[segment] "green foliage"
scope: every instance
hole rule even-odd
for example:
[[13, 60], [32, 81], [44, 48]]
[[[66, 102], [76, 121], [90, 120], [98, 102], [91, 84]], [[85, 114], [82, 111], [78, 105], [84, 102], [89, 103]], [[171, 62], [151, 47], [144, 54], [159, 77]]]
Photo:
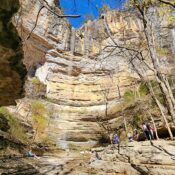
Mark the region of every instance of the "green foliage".
[[36, 101], [32, 102], [31, 106], [32, 116], [33, 122], [33, 126], [36, 132], [35, 136], [34, 137], [34, 141], [37, 138], [41, 138], [43, 135], [43, 133], [47, 125], [47, 117], [46, 119], [47, 110], [43, 103], [39, 101]]
[[169, 15], [167, 21], [168, 19], [168, 24], [170, 25], [174, 25], [175, 23], [175, 16], [171, 15]]
[[31, 82], [33, 86], [32, 88], [33, 90], [33, 96], [35, 94], [37, 97], [40, 93], [41, 96], [41, 94], [45, 94], [45, 92], [46, 86], [41, 82], [40, 81], [38, 78], [35, 77], [31, 79]]
[[124, 95], [124, 101], [130, 102], [131, 101], [135, 100], [135, 95], [134, 91], [130, 90], [129, 90], [125, 92]]
[[33, 118], [34, 125], [40, 132], [44, 130], [46, 126], [47, 122], [46, 118], [40, 115], [33, 115], [32, 120]]
[[[150, 9], [148, 8], [156, 6], [159, 7], [166, 7], [168, 8], [164, 8], [166, 9], [161, 11], [164, 11], [161, 13], [166, 13], [172, 9], [170, 8], [175, 6], [175, 1], [173, 0], [164, 1], [156, 0], [127, 0], [125, 4], [125, 7], [128, 8], [135, 8], [145, 10]], [[169, 3], [166, 3], [167, 2]]]
[[27, 135], [26, 134], [25, 129], [20, 123], [18, 119], [14, 116], [5, 108], [1, 107], [0, 109], [0, 113], [8, 120], [9, 127], [10, 125], [9, 133], [11, 136], [19, 140], [24, 143], [27, 143], [28, 141]]
[[35, 76], [34, 78], [32, 78], [31, 82], [33, 83], [31, 84], [37, 85], [41, 83]]
[[158, 86], [158, 82], [155, 80], [151, 80], [150, 82], [152, 87], [154, 87]]
[[106, 4], [104, 5], [99, 9], [100, 13], [101, 14], [105, 13], [110, 10], [110, 6]]
[[131, 123], [131, 125], [133, 129], [135, 128], [139, 128], [139, 124], [140, 126], [141, 124], [142, 123], [144, 118], [143, 115], [137, 114], [133, 116]]
[[127, 102], [132, 102], [133, 100], [133, 102], [137, 100], [139, 98], [148, 94], [149, 93], [148, 89], [145, 84], [142, 83], [142, 85], [141, 83], [137, 91], [136, 89], [131, 90], [127, 90], [124, 94], [124, 101]]
[[119, 115], [123, 115], [126, 116], [126, 120], [129, 121], [128, 125], [127, 127], [132, 129], [139, 128], [140, 124], [141, 124], [145, 117], [144, 118], [145, 109], [149, 107], [149, 101], [151, 100], [153, 100], [148, 97], [149, 91], [145, 83], [141, 83], [137, 88], [133, 88], [125, 92], [123, 98], [123, 102], [121, 102], [116, 108], [116, 112], [114, 113], [119, 113]]
[[173, 90], [175, 87], [175, 78], [174, 77], [170, 77], [169, 76], [168, 81], [170, 85], [170, 88], [171, 86]]
[[[160, 102], [164, 105], [166, 105], [166, 103], [164, 97], [161, 92], [159, 84], [156, 80], [151, 80], [150, 83], [151, 81], [151, 85], [153, 89], [156, 96]], [[152, 101], [151, 105], [153, 106], [151, 107], [157, 106], [155, 102], [156, 101]]]
[[45, 106], [42, 102], [38, 101], [33, 101], [35, 102], [32, 102], [31, 106], [32, 114], [35, 115], [45, 115], [47, 111], [47, 110]]
[[139, 88], [139, 92], [140, 96], [144, 96], [148, 94], [149, 92], [148, 88], [147, 87], [144, 83], [141, 83], [141, 84]]
[[169, 52], [170, 51], [166, 48], [158, 47], [156, 47], [156, 50], [158, 54], [162, 56], [166, 56]]
[[146, 9], [150, 7], [149, 6], [152, 4], [152, 0], [130, 0], [126, 1], [125, 7], [130, 8], [136, 7], [136, 8], [138, 7], [141, 8], [139, 7], [144, 8]]

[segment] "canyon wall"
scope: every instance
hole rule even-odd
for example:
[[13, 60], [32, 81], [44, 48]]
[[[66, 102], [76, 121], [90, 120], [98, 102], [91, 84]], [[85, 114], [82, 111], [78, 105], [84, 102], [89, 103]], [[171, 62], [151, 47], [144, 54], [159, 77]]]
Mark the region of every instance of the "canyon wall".
[[[101, 137], [101, 130], [96, 118], [105, 119], [106, 104], [108, 107], [108, 116], [115, 119], [115, 107], [121, 100], [122, 96], [126, 90], [138, 86], [139, 78], [137, 74], [133, 71], [127, 59], [124, 55], [118, 54], [118, 50], [114, 46], [115, 42], [119, 43], [140, 45], [139, 41], [143, 39], [143, 29], [141, 23], [138, 18], [125, 12], [113, 11], [101, 16], [99, 20], [89, 21], [79, 29], [73, 29], [65, 18], [57, 17], [63, 13], [57, 6], [53, 0], [41, 1], [36, 1], [20, 0], [21, 7], [14, 19], [14, 24], [17, 24], [17, 30], [23, 42], [24, 62], [28, 70], [28, 79], [26, 83], [26, 90], [27, 98], [23, 99], [19, 101], [17, 107], [12, 107], [11, 110], [14, 111], [18, 108], [18, 114], [25, 118], [30, 112], [30, 104], [33, 98], [28, 84], [33, 77], [37, 77], [41, 83], [45, 85], [46, 91], [43, 98], [39, 100], [46, 105], [50, 112], [48, 116], [50, 122], [46, 132], [49, 133], [49, 137], [56, 141], [57, 145], [64, 149], [90, 146], [97, 144]], [[165, 30], [166, 34], [166, 40], [160, 41], [163, 47], [167, 42], [170, 49], [171, 56], [174, 51], [174, 27]], [[153, 73], [149, 70], [146, 71], [147, 76], [152, 76]], [[164, 60], [162, 56], [159, 60]], [[56, 12], [56, 15], [52, 12]], [[167, 25], [165, 21], [164, 25]]]

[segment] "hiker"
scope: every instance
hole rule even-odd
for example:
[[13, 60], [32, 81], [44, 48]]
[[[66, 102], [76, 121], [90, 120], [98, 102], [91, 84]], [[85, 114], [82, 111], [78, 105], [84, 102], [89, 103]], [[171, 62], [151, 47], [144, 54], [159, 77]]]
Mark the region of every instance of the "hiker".
[[149, 140], [152, 140], [154, 136], [153, 136], [152, 132], [153, 134], [152, 128], [148, 122], [146, 125], [146, 126], [148, 130], [149, 136]]
[[114, 144], [119, 144], [120, 142], [119, 138], [117, 134], [118, 133], [114, 134], [114, 138], [113, 136], [114, 140]]
[[133, 141], [133, 136], [129, 131], [128, 136], [128, 138], [129, 142], [133, 142], [134, 140]]
[[101, 160], [103, 159], [99, 156], [99, 155], [97, 151], [95, 151], [95, 155], [96, 159]]
[[155, 134], [155, 128], [151, 126], [150, 129], [151, 137], [154, 141], [155, 137], [156, 139]]
[[[95, 161], [98, 160], [102, 160], [102, 159], [98, 153], [96, 152], [98, 151], [92, 151], [93, 156], [91, 158], [89, 162], [89, 164], [90, 164]], [[95, 154], [94, 155], [94, 153], [95, 153]]]
[[148, 129], [145, 123], [142, 123], [142, 129], [146, 138], [146, 140], [150, 140], [150, 134]]
[[27, 157], [32, 157], [38, 159], [38, 156], [37, 158], [36, 154], [33, 153], [31, 149], [27, 152]]
[[139, 134], [137, 129], [135, 129], [133, 134], [133, 138], [136, 142], [138, 140]]

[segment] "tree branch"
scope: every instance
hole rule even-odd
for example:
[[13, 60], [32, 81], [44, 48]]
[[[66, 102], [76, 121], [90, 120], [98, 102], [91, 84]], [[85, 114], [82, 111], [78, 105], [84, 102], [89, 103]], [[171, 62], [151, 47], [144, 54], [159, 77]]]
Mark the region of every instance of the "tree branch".
[[32, 33], [36, 27], [38, 22], [39, 17], [41, 10], [45, 7], [43, 6], [39, 9], [36, 19], [35, 24], [31, 31], [27, 37], [26, 39], [27, 41], [30, 37]]
[[173, 7], [174, 8], [175, 8], [175, 4], [168, 1], [162, 0], [157, 0], [160, 2]]
[[50, 6], [46, 0], [42, 0], [45, 2], [43, 3], [39, 0], [39, 1], [42, 5], [38, 12], [36, 19], [35, 24], [31, 31], [27, 37], [26, 39], [27, 41], [30, 37], [32, 33], [35, 29], [37, 25], [40, 13], [43, 8], [45, 8], [53, 14], [59, 18], [67, 18], [65, 17], [77, 18], [81, 16], [79, 15], [61, 15], [55, 12], [53, 8]]

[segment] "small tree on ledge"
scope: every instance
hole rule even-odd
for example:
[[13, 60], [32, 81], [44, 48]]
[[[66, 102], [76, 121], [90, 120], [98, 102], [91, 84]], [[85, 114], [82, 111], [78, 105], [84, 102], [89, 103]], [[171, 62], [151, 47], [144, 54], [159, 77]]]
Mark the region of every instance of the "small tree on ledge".
[[104, 14], [108, 12], [110, 10], [110, 6], [106, 4], [102, 6], [99, 10], [100, 14]]
[[47, 117], [46, 119], [47, 110], [43, 103], [42, 103], [39, 101], [34, 101], [33, 103], [32, 101], [31, 108], [32, 114], [33, 126], [35, 130], [35, 133], [33, 137], [33, 142], [37, 140], [40, 140], [44, 134], [44, 131], [47, 125]]

